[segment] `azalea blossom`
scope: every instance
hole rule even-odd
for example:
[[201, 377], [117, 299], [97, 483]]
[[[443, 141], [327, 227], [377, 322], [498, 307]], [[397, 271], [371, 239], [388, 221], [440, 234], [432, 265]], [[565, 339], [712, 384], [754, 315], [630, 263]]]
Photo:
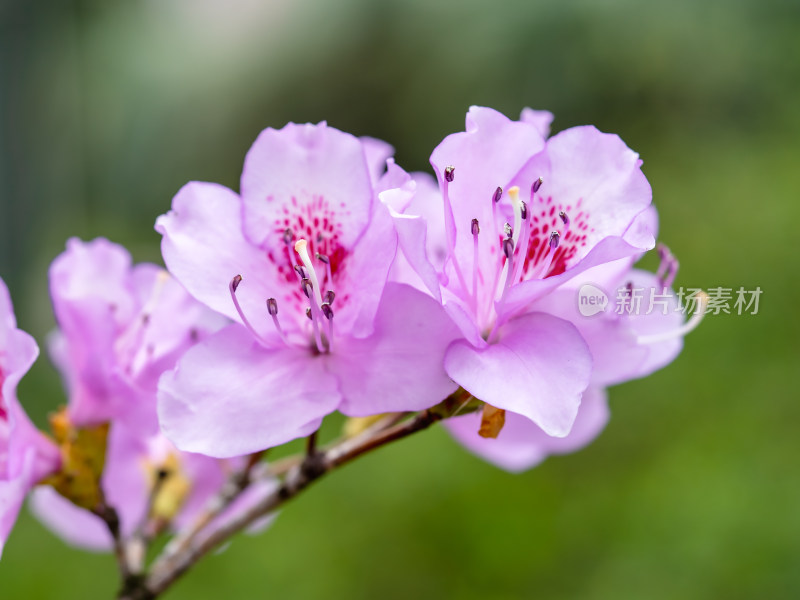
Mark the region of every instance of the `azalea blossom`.
[[[562, 437], [568, 434], [576, 417], [582, 393], [589, 384], [592, 365], [591, 352], [577, 328], [568, 321], [544, 312], [530, 311], [532, 303], [576, 275], [594, 266], [637, 255], [654, 245], [653, 235], [636, 220], [651, 204], [650, 187], [640, 169], [641, 161], [617, 136], [603, 134], [592, 127], [572, 128], [545, 141], [550, 116], [529, 111], [523, 120], [514, 122], [492, 109], [473, 107], [468, 114], [466, 132], [449, 135], [434, 151], [430, 160], [438, 178], [444, 213], [445, 260], [437, 272], [438, 289], [431, 285], [430, 270], [420, 256], [406, 257], [435, 298], [440, 295], [449, 314], [458, 323], [465, 338], [448, 348], [444, 365], [451, 378], [476, 397], [496, 409], [512, 411], [529, 418], [547, 434]], [[500, 413], [494, 435], [503, 426]]]
[[[677, 263], [662, 266], [660, 275], [670, 271], [669, 281], [630, 268], [634, 261], [653, 245], [658, 224], [649, 186], [640, 170], [641, 160], [616, 136], [603, 134], [591, 127], [572, 128], [545, 141], [553, 117], [549, 112], [526, 109], [517, 123], [492, 110], [473, 107], [467, 116], [467, 131], [446, 137], [430, 158], [439, 179], [439, 188], [425, 175], [416, 175], [416, 194], [394, 217], [416, 226], [416, 243], [402, 245], [413, 249], [395, 265], [394, 277], [440, 297], [448, 311], [460, 325], [465, 339], [450, 347], [444, 363], [450, 377], [487, 404], [481, 419], [472, 415], [451, 420], [446, 426], [474, 451], [513, 471], [531, 467], [550, 453], [578, 449], [600, 432], [608, 419], [603, 387], [644, 375], [670, 362], [681, 349], [681, 337], [687, 330], [669, 288]], [[635, 285], [664, 296], [670, 310], [665, 314], [585, 317], [578, 312], [578, 286], [586, 280], [601, 284], [613, 295], [619, 287]], [[397, 230], [410, 239], [411, 225]], [[530, 190], [526, 200], [521, 199], [521, 190]], [[418, 231], [428, 225], [423, 238]]]
[[32, 337], [17, 328], [11, 300], [5, 284], [0, 278], [0, 555], [26, 495], [33, 486], [59, 468], [60, 462], [58, 448], [35, 428], [18, 402], [16, 391], [19, 381], [30, 368], [38, 356], [38, 348]]
[[413, 180], [388, 158], [392, 148], [376, 140], [359, 139], [321, 123], [264, 130], [246, 155], [239, 193], [213, 183], [190, 182], [176, 194], [171, 211], [157, 220], [156, 229], [163, 234], [162, 251], [167, 268], [197, 299], [236, 322], [191, 349], [160, 382], [159, 416], [162, 429], [178, 448], [223, 458], [258, 451], [315, 432], [325, 415], [337, 410], [354, 417], [391, 411], [418, 410], [429, 407], [457, 389], [440, 365], [445, 349], [459, 334], [436, 300], [408, 286], [386, 281], [397, 250], [397, 237], [387, 205], [413, 193]]
[[[65, 415], [69, 427], [78, 428], [110, 423], [101, 486], [105, 503], [115, 508], [120, 520], [120, 533], [127, 538], [149, 517], [160, 518], [177, 530], [190, 525], [211, 497], [218, 493], [237, 463], [178, 451], [158, 430], [156, 415], [156, 384], [162, 372], [173, 367], [177, 356], [224, 324], [226, 320], [196, 301], [164, 270], [152, 264], [133, 265], [127, 250], [101, 238], [90, 242], [69, 239], [66, 251], [56, 258], [50, 269], [51, 295], [60, 328], [51, 336], [51, 351], [66, 383], [69, 401]], [[32, 506], [38, 518], [70, 544], [94, 550], [110, 550], [113, 541], [103, 519], [58, 494], [53, 487], [43, 486], [33, 492]]]
[[165, 370], [173, 367], [178, 356], [196, 342], [225, 324], [225, 320], [196, 301], [162, 268], [146, 263], [133, 266], [130, 254], [122, 247], [100, 237], [88, 243], [74, 238], [68, 241], [66, 250], [54, 260], [50, 268], [50, 291], [58, 329], [50, 338], [50, 352], [65, 381], [69, 399], [68, 412], [71, 423], [78, 427], [99, 424], [119, 419], [149, 437], [159, 432], [155, 408], [155, 395], [158, 378]]

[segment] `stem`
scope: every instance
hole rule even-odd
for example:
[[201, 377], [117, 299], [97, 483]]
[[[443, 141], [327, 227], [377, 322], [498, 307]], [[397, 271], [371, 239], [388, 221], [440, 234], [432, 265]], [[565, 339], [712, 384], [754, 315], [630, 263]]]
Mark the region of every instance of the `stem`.
[[[297, 495], [308, 486], [328, 473], [377, 448], [425, 429], [444, 417], [437, 413], [426, 410], [410, 420], [395, 425], [365, 440], [361, 436], [343, 442], [326, 451], [307, 456], [304, 461], [291, 469], [282, 483], [276, 490], [262, 501], [198, 542], [190, 544], [181, 551], [157, 561], [143, 586], [154, 597], [163, 592], [201, 558], [236, 533], [262, 517], [272, 512]], [[131, 600], [138, 600], [138, 596], [127, 596]]]
[[218, 501], [194, 527], [189, 534], [175, 539], [155, 562], [149, 575], [128, 580], [119, 596], [119, 600], [152, 600], [166, 590], [204, 556], [253, 523], [279, 508], [317, 480], [344, 465], [378, 448], [426, 429], [438, 421], [459, 414], [471, 413], [483, 404], [474, 400], [461, 388], [439, 404], [404, 421], [407, 415], [403, 413], [392, 414], [353, 438], [342, 440], [323, 450], [317, 447], [315, 433], [308, 437], [305, 457], [288, 457], [278, 468], [269, 469], [272, 477], [276, 472], [285, 472], [285, 477], [275, 491], [247, 510], [237, 515], [206, 535], [200, 535], [216, 516], [238, 496], [250, 482], [249, 472], [258, 459], [251, 455], [245, 484], [236, 492], [222, 493], [219, 498], [224, 498], [225, 502]]

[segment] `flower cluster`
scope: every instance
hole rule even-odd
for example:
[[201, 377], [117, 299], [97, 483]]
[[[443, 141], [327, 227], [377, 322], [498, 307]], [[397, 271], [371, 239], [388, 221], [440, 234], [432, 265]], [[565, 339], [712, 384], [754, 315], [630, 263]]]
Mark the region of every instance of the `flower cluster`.
[[[264, 130], [247, 153], [238, 193], [215, 183], [189, 182], [175, 195], [170, 211], [156, 220], [166, 270], [150, 263], [133, 266], [128, 252], [107, 240], [71, 241], [50, 268], [50, 289], [58, 327], [49, 340], [50, 353], [64, 380], [69, 403], [51, 418], [51, 434], [37, 432], [19, 405], [15, 387], [37, 356], [36, 343], [16, 326], [7, 290], [0, 288], [0, 549], [28, 492], [36, 515], [68, 542], [91, 549], [116, 549], [134, 574], [142, 567], [121, 540], [145, 542], [166, 531], [176, 536], [166, 559], [175, 560], [200, 536], [231, 523], [250, 524], [248, 508], [262, 504], [259, 514], [269, 514], [275, 488], [286, 498], [324, 470], [400, 434], [391, 428], [418, 413], [425, 425], [443, 418], [452, 437], [485, 459], [513, 472], [530, 468], [551, 454], [576, 450], [598, 436], [608, 418], [606, 387], [648, 374], [674, 360], [696, 319], [686, 323], [671, 288], [678, 262], [664, 249], [658, 274], [637, 270], [632, 264], [655, 245], [657, 219], [641, 160], [618, 136], [579, 126], [548, 137], [552, 114], [526, 109], [516, 122], [489, 108], [472, 107], [464, 131], [447, 136], [430, 156], [435, 176], [406, 172], [392, 160], [392, 147], [375, 139], [355, 137], [321, 123]], [[603, 311], [588, 317], [580, 312], [576, 292], [587, 281], [623, 298], [634, 289], [667, 302], [673, 310], [647, 313]], [[291, 487], [260, 459], [265, 450], [308, 436], [308, 455]], [[319, 455], [315, 435], [325, 417], [337, 411], [350, 418], [343, 445]], [[346, 440], [378, 434], [359, 448]]]

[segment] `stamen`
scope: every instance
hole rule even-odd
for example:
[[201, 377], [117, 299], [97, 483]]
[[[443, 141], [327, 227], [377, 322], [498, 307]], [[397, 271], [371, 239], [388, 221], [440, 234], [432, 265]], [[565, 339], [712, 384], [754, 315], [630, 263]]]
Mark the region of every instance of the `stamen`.
[[236, 295], [237, 290], [242, 281], [242, 276], [238, 274], [233, 277], [229, 285], [230, 294], [236, 310], [243, 324], [262, 345], [267, 345], [266, 341], [258, 334], [244, 314]]
[[326, 281], [328, 284], [332, 284], [332, 275], [330, 259], [327, 255], [321, 254], [318, 252], [315, 254], [316, 258], [326, 266]]
[[695, 312], [689, 320], [681, 326], [673, 330], [657, 334], [647, 335], [637, 337], [637, 343], [642, 344], [650, 344], [657, 343], [685, 336], [699, 325], [703, 318], [709, 302], [709, 297], [707, 293], [701, 291], [696, 295], [697, 303], [697, 307]]
[[495, 191], [492, 198], [492, 226], [493, 230], [496, 230], [498, 222], [497, 215], [497, 206], [503, 194], [503, 187], [498, 186]]
[[503, 188], [499, 186], [498, 186], [495, 191], [494, 195], [493, 196], [493, 201], [495, 204], [499, 202], [502, 197], [503, 192]]
[[307, 280], [308, 276], [304, 268], [300, 265], [294, 265], [293, 267], [295, 271], [301, 280], [306, 278]]
[[308, 278], [306, 278], [301, 281], [301, 288], [307, 298], [310, 298], [313, 293], [313, 286]]
[[555, 230], [551, 232], [549, 239], [549, 249], [541, 266], [537, 270], [533, 278], [537, 278], [544, 279], [546, 276], [551, 266], [557, 249], [559, 245], [561, 236], [559, 232]]
[[330, 290], [326, 291], [323, 298], [324, 298], [324, 303], [331, 304], [333, 303], [335, 296], [335, 294], [333, 290]]
[[513, 254], [514, 248], [514, 243], [512, 238], [506, 238], [503, 243], [503, 250], [506, 258], [510, 260]]
[[538, 192], [543, 182], [543, 181], [542, 177], [540, 177], [532, 183], [531, 194], [534, 194]]
[[333, 311], [329, 303], [322, 303], [321, 308], [322, 312], [326, 319], [331, 320], [333, 317]]
[[527, 204], [523, 201], [521, 199], [520, 203], [521, 207], [521, 217], [523, 221], [527, 220], [528, 213], [527, 208]]
[[278, 306], [277, 302], [275, 298], [268, 298], [266, 301], [267, 309], [269, 314], [272, 318], [275, 327], [278, 333], [284, 342], [289, 343], [278, 319]]
[[456, 240], [456, 232], [452, 206], [449, 196], [449, 184], [454, 181], [455, 166], [447, 166], [444, 171], [443, 193], [443, 197], [445, 208], [445, 230], [447, 243], [448, 259], [451, 260], [464, 295], [469, 294], [468, 289], [459, 264], [454, 252]]
[[333, 317], [334, 313], [329, 303], [323, 303], [321, 306], [322, 313], [325, 317], [327, 321], [328, 331], [327, 330], [328, 349], [329, 353], [332, 349], [333, 335]]
[[471, 230], [473, 237], [473, 267], [472, 290], [472, 298], [475, 304], [475, 307], [477, 311], [477, 282], [479, 274], [478, 262], [479, 260], [479, 253], [478, 236], [480, 232], [479, 222], [477, 218], [473, 218], [471, 222]]
[[663, 288], [671, 288], [674, 281], [677, 275], [679, 267], [679, 261], [673, 257], [671, 257], [671, 261], [666, 275], [662, 282]]
[[570, 219], [565, 211], [560, 211], [558, 216], [562, 221], [564, 225], [568, 227], [570, 223]]

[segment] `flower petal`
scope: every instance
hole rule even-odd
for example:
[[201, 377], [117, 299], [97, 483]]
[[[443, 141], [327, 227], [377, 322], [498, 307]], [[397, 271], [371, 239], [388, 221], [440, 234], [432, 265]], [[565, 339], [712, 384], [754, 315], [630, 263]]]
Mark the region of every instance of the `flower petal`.
[[420, 410], [434, 405], [452, 393], [457, 387], [443, 370], [443, 358], [448, 345], [460, 336], [458, 329], [449, 319], [440, 304], [429, 296], [406, 285], [389, 283], [386, 287], [375, 321], [374, 333], [369, 338], [344, 340], [336, 346], [329, 362], [329, 368], [339, 379], [344, 399], [339, 410], [350, 416], [366, 416], [386, 412]]
[[394, 154], [394, 149], [390, 144], [379, 139], [364, 136], [359, 138], [364, 152], [373, 187], [377, 187], [377, 184], [384, 174], [387, 168], [387, 162]]
[[581, 394], [588, 384], [591, 371], [591, 353], [577, 329], [569, 322], [541, 313], [535, 313], [512, 320], [502, 329], [500, 340], [483, 349], [477, 349], [464, 341], [455, 342], [449, 349], [445, 358], [445, 368], [450, 377], [477, 398], [494, 406], [524, 415], [550, 435], [562, 437], [569, 433], [578, 410]]
[[522, 110], [519, 120], [534, 125], [540, 133], [543, 138], [547, 138], [550, 133], [551, 124], [554, 118], [553, 114], [548, 111], [543, 111], [535, 110], [527, 107]]
[[268, 128], [261, 133], [247, 154], [241, 179], [245, 235], [256, 245], [270, 249], [281, 248], [283, 243], [280, 237], [285, 227], [281, 225], [290, 207], [300, 208], [316, 201], [321, 202], [338, 227], [338, 243], [350, 249], [369, 222], [373, 197], [372, 185], [364, 147], [358, 138], [327, 126], [324, 122], [317, 125], [290, 123], [280, 130]]
[[[202, 182], [189, 182], [174, 197], [171, 210], [157, 219], [156, 228], [162, 235], [162, 254], [167, 268], [191, 295], [214, 310], [236, 321], [241, 321], [230, 297], [229, 284], [237, 273], [243, 278], [236, 293], [245, 315], [259, 315], [265, 312], [264, 303], [267, 298], [275, 295], [274, 290], [268, 289], [268, 282], [276, 280], [278, 276], [273, 263], [265, 259], [263, 251], [249, 243], [242, 233], [241, 200], [235, 193], [221, 185]], [[269, 332], [273, 328], [266, 321], [252, 319], [254, 327], [260, 332]]]
[[323, 417], [336, 409], [340, 400], [336, 379], [325, 371], [321, 360], [303, 349], [285, 347], [269, 350], [258, 345], [248, 331], [234, 323], [189, 350], [179, 362], [175, 370], [162, 376], [159, 386], [158, 410], [162, 431], [181, 450], [223, 458], [252, 453], [310, 434], [318, 427]]
[[72, 546], [95, 552], [105, 552], [110, 550], [112, 546], [111, 537], [105, 524], [100, 518], [88, 511], [77, 506], [59, 494], [51, 486], [39, 486], [31, 494], [29, 506], [36, 518], [56, 535]]
[[535, 466], [552, 454], [564, 454], [576, 451], [593, 441], [606, 425], [609, 415], [606, 392], [601, 388], [589, 387], [582, 395], [580, 407], [572, 429], [566, 437], [554, 437], [548, 435], [528, 419], [512, 412], [506, 412], [505, 425], [496, 439], [482, 437], [477, 434], [482, 419], [479, 412], [447, 420], [444, 425], [452, 435], [469, 450], [491, 463], [511, 472], [520, 472]]

